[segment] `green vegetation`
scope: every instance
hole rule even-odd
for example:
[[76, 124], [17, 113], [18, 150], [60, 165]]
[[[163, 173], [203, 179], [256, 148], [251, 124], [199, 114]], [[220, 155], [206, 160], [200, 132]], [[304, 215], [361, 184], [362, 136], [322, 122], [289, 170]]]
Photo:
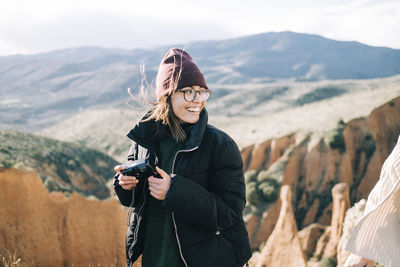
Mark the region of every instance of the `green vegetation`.
[[345, 125], [346, 125], [344, 121], [343, 120], [339, 120], [337, 124], [337, 128], [331, 131], [327, 136], [327, 141], [331, 149], [338, 149], [340, 153], [346, 152], [345, 151], [346, 149], [344, 137], [343, 133]]
[[310, 92], [303, 95], [296, 100], [296, 104], [298, 105], [302, 105], [310, 103], [319, 101], [337, 96], [341, 95], [347, 92], [347, 90], [334, 86], [323, 86], [325, 87], [321, 87], [317, 88]]
[[245, 183], [247, 184], [251, 182], [255, 182], [257, 179], [257, 171], [255, 170], [249, 170], [248, 172], [247, 170], [244, 174]]
[[371, 134], [366, 134], [368, 135], [364, 136], [362, 148], [363, 150], [366, 154], [367, 159], [369, 159], [374, 153], [376, 149], [376, 145], [374, 140]]
[[246, 187], [246, 198], [250, 205], [252, 205], [256, 207], [265, 204], [273, 202], [277, 199], [280, 187], [280, 183], [275, 179], [271, 177], [264, 177], [260, 180], [260, 174], [264, 175], [264, 172], [260, 172], [257, 177], [255, 171], [249, 171], [245, 173]]
[[327, 258], [324, 258], [320, 261], [318, 266], [321, 267], [336, 267], [337, 265], [335, 261], [331, 258], [329, 257], [325, 257]]
[[0, 131], [0, 167], [7, 168], [31, 169], [37, 172], [41, 177], [45, 185], [49, 191], [56, 191], [69, 192], [76, 191], [86, 196], [93, 195], [102, 199], [109, 196], [109, 190], [105, 185], [108, 179], [112, 177], [114, 173], [112, 168], [118, 163], [110, 157], [98, 151], [76, 144], [54, 140], [49, 138], [36, 136], [31, 134], [15, 132]]

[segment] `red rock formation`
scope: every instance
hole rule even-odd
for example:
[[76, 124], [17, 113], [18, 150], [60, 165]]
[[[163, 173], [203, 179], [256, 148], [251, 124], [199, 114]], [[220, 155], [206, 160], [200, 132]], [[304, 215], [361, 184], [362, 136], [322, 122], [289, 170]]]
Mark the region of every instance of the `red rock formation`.
[[[290, 185], [293, 190], [293, 199], [295, 218], [300, 229], [316, 222], [326, 226], [334, 222], [338, 222], [332, 229], [332, 242], [337, 238], [340, 231], [339, 219], [343, 214], [344, 208], [340, 209], [333, 207], [330, 196], [333, 186], [338, 183], [347, 183], [350, 189], [350, 201], [354, 203], [362, 198], [366, 198], [378, 179], [382, 164], [394, 146], [400, 133], [400, 96], [386, 104], [376, 109], [366, 118], [355, 119], [348, 122], [344, 126], [342, 135], [338, 130], [338, 137], [344, 140], [342, 147], [334, 146], [327, 137], [317, 133], [310, 134], [298, 133], [268, 140], [256, 146], [244, 148], [245, 170], [263, 170], [276, 176], [283, 184]], [[277, 222], [281, 203], [278, 199], [275, 203], [269, 205], [267, 209], [259, 211], [263, 217], [253, 218], [250, 231], [249, 231], [252, 247], [256, 248], [270, 236]], [[318, 257], [322, 257], [327, 241], [326, 235], [317, 242]], [[271, 170], [279, 163], [284, 165], [279, 174]], [[326, 248], [332, 252], [332, 243]], [[332, 222], [332, 214], [337, 218]]]
[[256, 266], [259, 267], [278, 267], [285, 266], [289, 267], [294, 266], [299, 267], [306, 266], [306, 260], [301, 245], [300, 239], [298, 236], [296, 222], [294, 218], [291, 196], [291, 190], [290, 186], [286, 185], [281, 188], [280, 200], [281, 198], [282, 204], [281, 209], [277, 223], [265, 246], [262, 251], [258, 262]]
[[268, 163], [266, 164], [265, 169], [267, 169], [281, 157], [289, 146], [295, 142], [295, 136], [294, 134], [290, 134], [277, 139], [273, 139], [271, 142], [271, 148], [270, 159]]
[[302, 248], [305, 254], [307, 260], [311, 258], [313, 256], [316, 249], [317, 243], [321, 236], [326, 232], [327, 226], [324, 226], [316, 223], [312, 223], [314, 224], [309, 225], [299, 232], [298, 233], [302, 246]]
[[[281, 201], [278, 200], [272, 204], [267, 210], [263, 212], [262, 217], [258, 221], [258, 226], [254, 222], [253, 229], [247, 227], [249, 235], [251, 247], [254, 249], [258, 249], [261, 244], [266, 241], [272, 232], [274, 228], [278, 218], [281, 205]], [[248, 226], [249, 220], [246, 225]]]
[[271, 140], [268, 140], [264, 142], [259, 144], [256, 144], [253, 149], [251, 155], [251, 160], [249, 164], [248, 170], [256, 169], [256, 170], [260, 169], [264, 169], [264, 167], [269, 161], [270, 148], [271, 144]]
[[251, 146], [244, 148], [241, 152], [242, 157], [243, 161], [243, 167], [245, 170], [249, 169], [249, 165], [251, 158], [251, 154], [254, 148], [254, 145], [251, 145]]
[[116, 199], [104, 201], [90, 200], [74, 193], [68, 199], [61, 193], [49, 193], [44, 187], [39, 176], [33, 172], [13, 169], [0, 169], [0, 251], [4, 253], [16, 251], [17, 256], [21, 258], [23, 263], [29, 266], [98, 266], [112, 265], [125, 266], [125, 252], [124, 243], [126, 228], [126, 212]]
[[345, 218], [346, 212], [350, 207], [349, 192], [349, 186], [345, 183], [341, 183], [335, 185], [332, 190], [333, 202], [333, 208], [331, 224], [331, 231], [329, 243], [328, 243], [324, 252], [324, 257], [336, 258], [337, 246], [341, 237], [343, 230], [343, 223]]

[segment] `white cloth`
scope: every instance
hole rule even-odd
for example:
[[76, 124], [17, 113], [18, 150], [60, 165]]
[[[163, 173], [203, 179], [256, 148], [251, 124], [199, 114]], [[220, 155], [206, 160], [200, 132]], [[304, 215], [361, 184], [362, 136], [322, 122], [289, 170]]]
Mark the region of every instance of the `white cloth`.
[[363, 217], [354, 228], [346, 245], [345, 249], [355, 254], [374, 260], [387, 267], [400, 267], [400, 169], [400, 136], [397, 143], [389, 156], [383, 164], [379, 180], [371, 192], [368, 198], [366, 208]]

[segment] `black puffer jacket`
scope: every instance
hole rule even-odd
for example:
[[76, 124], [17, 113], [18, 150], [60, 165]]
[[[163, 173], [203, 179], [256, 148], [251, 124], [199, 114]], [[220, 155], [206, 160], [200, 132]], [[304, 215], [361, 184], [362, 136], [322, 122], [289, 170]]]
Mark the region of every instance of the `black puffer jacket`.
[[[172, 168], [171, 185], [163, 204], [171, 212], [178, 244], [183, 262], [190, 267], [219, 266], [217, 267], [243, 266], [251, 256], [251, 251], [247, 231], [242, 217], [242, 213], [245, 206], [245, 187], [243, 175], [241, 155], [234, 141], [225, 133], [207, 124], [207, 111], [203, 110], [199, 120], [190, 130], [190, 136], [186, 143], [185, 148], [176, 153]], [[146, 211], [146, 199], [149, 195], [147, 180], [141, 180], [133, 191], [124, 190], [115, 181], [114, 188], [122, 204], [126, 206], [134, 205], [135, 209], [128, 232], [126, 241], [128, 266], [134, 262], [142, 252], [144, 228], [146, 224], [142, 217]], [[160, 125], [153, 121], [138, 123], [127, 136], [133, 140], [129, 160], [139, 159], [157, 155], [158, 146], [155, 131]]]

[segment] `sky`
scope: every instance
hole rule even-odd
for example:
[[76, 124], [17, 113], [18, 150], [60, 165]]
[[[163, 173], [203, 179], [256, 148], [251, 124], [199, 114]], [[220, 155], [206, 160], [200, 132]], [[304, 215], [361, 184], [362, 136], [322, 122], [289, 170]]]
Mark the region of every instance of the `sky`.
[[179, 44], [195, 41], [228, 39], [266, 32], [293, 31], [303, 33], [317, 34], [331, 39], [347, 41], [355, 41], [374, 46], [383, 46], [400, 49], [400, 0], [239, 0], [185, 0], [95, 0], [2, 0], [0, 6], [0, 56], [16, 54], [32, 54], [61, 49], [84, 46], [93, 46], [128, 49], [142, 48], [146, 49], [161, 46]]

